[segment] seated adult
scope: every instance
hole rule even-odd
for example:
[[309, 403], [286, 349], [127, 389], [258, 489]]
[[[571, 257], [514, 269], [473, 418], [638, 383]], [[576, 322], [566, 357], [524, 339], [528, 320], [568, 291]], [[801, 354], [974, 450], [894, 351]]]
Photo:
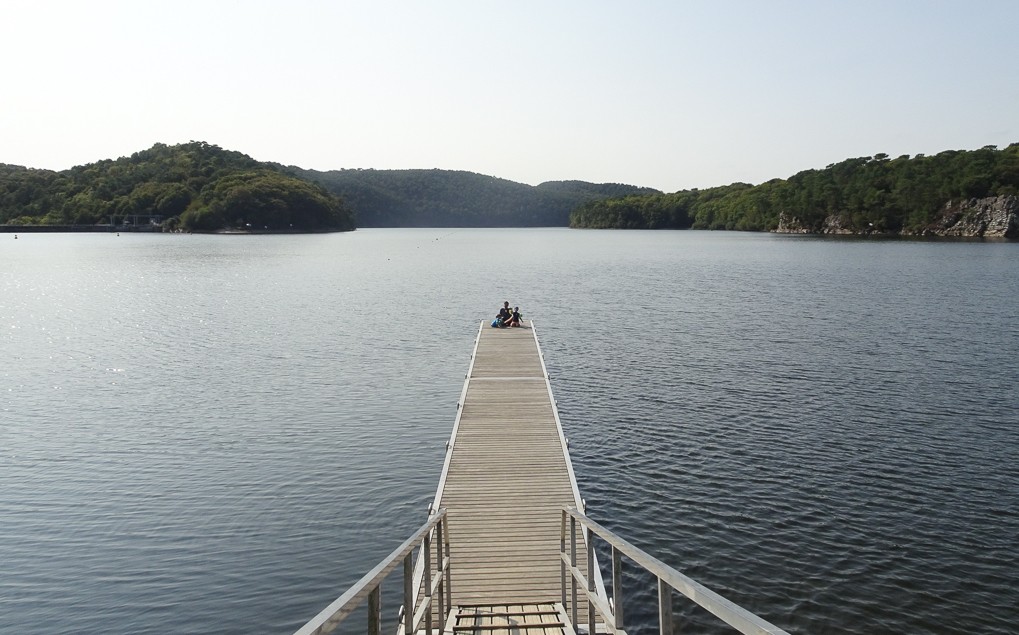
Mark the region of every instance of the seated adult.
[[499, 324], [498, 325], [504, 328], [512, 317], [512, 313], [509, 307], [509, 303], [507, 300], [499, 311], [497, 318]]

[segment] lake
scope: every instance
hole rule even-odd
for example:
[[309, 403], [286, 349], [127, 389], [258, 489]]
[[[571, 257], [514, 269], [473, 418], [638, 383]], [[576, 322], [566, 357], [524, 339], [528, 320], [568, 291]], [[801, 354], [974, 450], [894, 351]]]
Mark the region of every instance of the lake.
[[[793, 633], [1013, 633], [1019, 600], [1019, 243], [844, 240], [729, 232], [638, 232], [553, 229], [373, 229], [341, 234], [280, 236], [102, 234], [0, 235], [0, 633], [290, 633], [335, 598], [422, 523], [435, 490], [478, 325], [507, 299], [537, 326], [582, 494], [592, 517], [678, 569]], [[700, 624], [701, 617], [677, 601], [677, 615]], [[639, 612], [634, 633], [654, 623]]]

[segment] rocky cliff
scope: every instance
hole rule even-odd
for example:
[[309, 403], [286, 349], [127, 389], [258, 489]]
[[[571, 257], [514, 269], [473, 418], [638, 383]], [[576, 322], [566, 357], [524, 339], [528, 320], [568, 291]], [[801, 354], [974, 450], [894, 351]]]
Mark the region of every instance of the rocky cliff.
[[1012, 195], [975, 199], [947, 203], [938, 217], [925, 228], [909, 235], [974, 237], [1019, 238], [1019, 197]]
[[841, 214], [832, 214], [826, 217], [818, 224], [811, 224], [805, 223], [800, 219], [782, 212], [779, 216], [779, 223], [774, 233], [802, 234], [849, 235], [897, 235], [897, 232], [882, 231], [870, 225], [866, 227], [854, 227], [849, 218]]
[[934, 220], [925, 227], [899, 232], [882, 231], [873, 227], [854, 227], [849, 218], [839, 214], [828, 215], [819, 225], [804, 223], [798, 218], [780, 212], [777, 233], [819, 234], [838, 235], [888, 235], [998, 238], [1019, 239], [1019, 196], [1009, 195], [947, 202]]

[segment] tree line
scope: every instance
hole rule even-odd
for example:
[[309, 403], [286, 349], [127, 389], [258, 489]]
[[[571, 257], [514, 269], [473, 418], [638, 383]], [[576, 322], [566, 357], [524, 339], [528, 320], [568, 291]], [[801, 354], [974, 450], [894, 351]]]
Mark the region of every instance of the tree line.
[[1017, 194], [1019, 190], [1019, 144], [1012, 144], [1002, 150], [990, 145], [973, 151], [945, 151], [932, 156], [901, 156], [892, 160], [885, 154], [848, 159], [819, 170], [805, 170], [785, 179], [776, 179], [755, 186], [741, 182], [715, 188], [685, 190], [668, 194], [634, 195], [588, 202], [580, 205], [570, 215], [570, 227], [647, 229], [670, 228], [718, 229], [756, 231], [776, 230], [782, 217], [808, 230], [819, 231], [826, 218], [838, 215], [847, 229], [861, 232], [918, 233], [935, 222], [947, 204], [960, 200]]
[[661, 194], [658, 190], [622, 184], [597, 184], [580, 181], [547, 182], [534, 186], [471, 172], [434, 169], [380, 170], [370, 169], [348, 169], [323, 172], [290, 167], [291, 173], [318, 183], [347, 202], [356, 211], [359, 227], [511, 227], [568, 226], [571, 211], [584, 202], [636, 194]]
[[160, 223], [163, 228], [202, 231], [233, 229], [280, 231], [308, 231], [349, 230], [354, 228], [353, 215], [340, 199], [314, 183], [296, 177], [275, 165], [258, 162], [246, 155], [203, 142], [196, 141], [178, 145], [155, 144], [152, 148], [114, 160], [104, 160], [58, 172], [0, 164], [0, 225], [116, 225], [141, 217]]
[[950, 201], [1015, 194], [1019, 191], [1019, 143], [1000, 150], [991, 145], [974, 151], [947, 151], [931, 156], [903, 156], [893, 159], [884, 154], [852, 159], [757, 185], [742, 183], [670, 193], [623, 184], [597, 184], [580, 181], [548, 182], [533, 186], [466, 171], [349, 169], [322, 172], [256, 161], [246, 155], [203, 142], [170, 146], [159, 144], [125, 158], [100, 161], [58, 172], [0, 164], [0, 225], [115, 225], [144, 216], [171, 230], [214, 231], [224, 229], [279, 231], [352, 230], [356, 224], [363, 227], [479, 227], [564, 226], [597, 228], [775, 230], [782, 219], [808, 231], [818, 231], [829, 216], [838, 215], [844, 228], [857, 232], [917, 233], [934, 223]]

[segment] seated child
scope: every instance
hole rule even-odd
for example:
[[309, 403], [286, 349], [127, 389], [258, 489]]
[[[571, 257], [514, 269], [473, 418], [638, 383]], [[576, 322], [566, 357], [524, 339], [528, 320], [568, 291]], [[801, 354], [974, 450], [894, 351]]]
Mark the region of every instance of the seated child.
[[522, 315], [519, 312], [519, 307], [515, 307], [511, 313], [509, 319], [505, 322], [506, 326], [517, 327], [521, 326], [520, 320]]

